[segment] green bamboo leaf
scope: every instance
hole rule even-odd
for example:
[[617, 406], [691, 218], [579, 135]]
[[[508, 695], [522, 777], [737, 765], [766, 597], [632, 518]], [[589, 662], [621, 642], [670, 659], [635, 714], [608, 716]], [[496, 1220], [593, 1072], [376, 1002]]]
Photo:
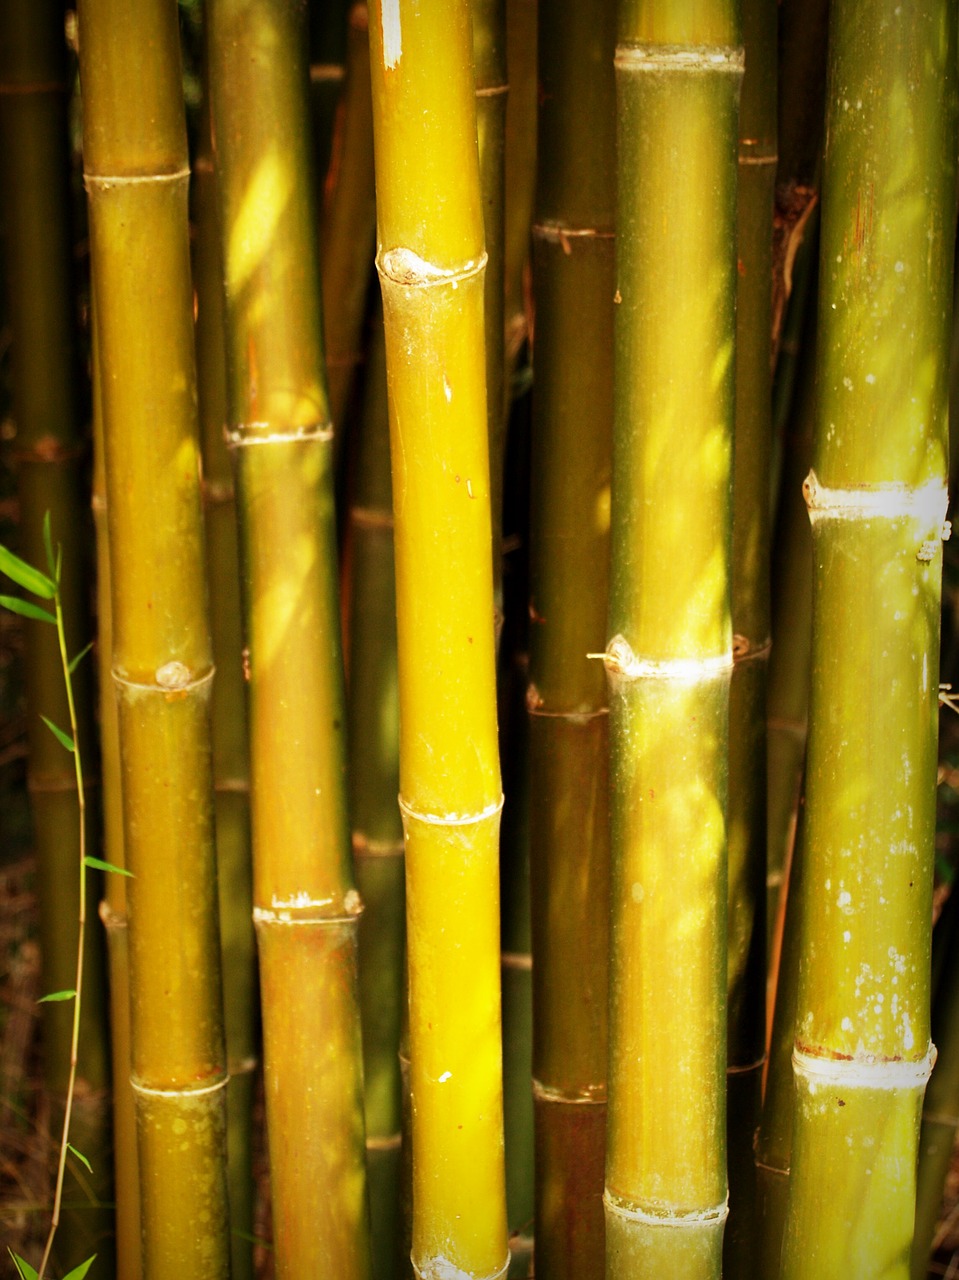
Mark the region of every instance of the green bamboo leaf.
[[133, 878], [133, 873], [125, 869], [108, 862], [92, 856], [87, 856], [84, 860], [86, 866]]
[[46, 716], [42, 715], [40, 717], [64, 748], [71, 753], [75, 752], [73, 738], [61, 729]]
[[13, 612], [29, 618], [56, 624], [56, 619], [53, 614], [32, 602], [15, 597], [0, 594], [0, 604]]
[[45, 574], [28, 564], [5, 547], [0, 544], [0, 571], [26, 590], [43, 598], [52, 599], [56, 592], [56, 582]]
[[25, 1260], [8, 1248], [8, 1252], [13, 1261], [21, 1280], [38, 1280], [38, 1272]]
[[[93, 1170], [92, 1166], [87, 1157], [71, 1144], [67, 1142], [67, 1150], [73, 1154], [75, 1158], [79, 1160], [88, 1171], [92, 1174]], [[89, 1262], [81, 1265], [89, 1266]]]
[[90, 652], [93, 647], [93, 641], [91, 641], [71, 660], [68, 666], [68, 671], [71, 675], [85, 656]]
[[77, 992], [72, 989], [65, 989], [56, 992], [50, 993], [38, 999], [37, 1003], [56, 1002], [63, 1002], [75, 998]]
[[[91, 1266], [97, 1255], [95, 1254], [63, 1276], [63, 1280], [82, 1280], [87, 1274]], [[70, 1150], [74, 1150], [71, 1146]]]
[[48, 568], [51, 575], [55, 578], [58, 576], [56, 572], [56, 563], [53, 551], [51, 529], [51, 518], [50, 511], [47, 510], [44, 517], [43, 524], [43, 538]]

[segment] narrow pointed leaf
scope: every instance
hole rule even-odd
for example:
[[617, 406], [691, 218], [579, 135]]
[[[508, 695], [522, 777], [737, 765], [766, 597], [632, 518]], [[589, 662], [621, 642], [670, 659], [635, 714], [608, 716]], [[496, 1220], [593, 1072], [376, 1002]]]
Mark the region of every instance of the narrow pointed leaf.
[[41, 715], [41, 718], [63, 747], [71, 753], [74, 753], [74, 743], [72, 737], [59, 727], [46, 716]]
[[87, 856], [84, 860], [85, 865], [88, 867], [114, 873], [132, 878], [132, 872], [111, 863], [92, 856]]
[[[94, 1171], [88, 1158], [75, 1147], [68, 1142], [67, 1147], [68, 1151], [91, 1173]], [[80, 1264], [84, 1269], [82, 1272], [79, 1268], [74, 1272], [69, 1273], [78, 1275], [85, 1274], [85, 1269], [88, 1269], [94, 1258], [90, 1258], [86, 1263]], [[63, 1280], [67, 1280], [66, 1276]]]
[[85, 656], [91, 651], [94, 642], [91, 641], [71, 660], [68, 666], [68, 671], [71, 675]]
[[56, 583], [45, 574], [25, 562], [8, 549], [0, 544], [0, 571], [26, 590], [43, 598], [53, 598], [56, 591]]
[[8, 1248], [8, 1251], [22, 1280], [38, 1280], [38, 1273], [31, 1265], [18, 1255]]
[[63, 1002], [75, 998], [77, 992], [72, 989], [65, 989], [56, 992], [50, 993], [38, 999], [37, 1003], [56, 1002]]
[[[82, 1280], [87, 1274], [91, 1266], [97, 1255], [95, 1254], [72, 1270], [63, 1277], [63, 1280]], [[72, 1146], [69, 1150], [73, 1151]], [[73, 1154], [80, 1154], [75, 1152]]]
[[51, 519], [50, 512], [48, 509], [44, 516], [43, 525], [43, 538], [47, 563], [50, 574], [56, 578], [56, 562], [53, 551], [51, 529]]
[[22, 616], [55, 624], [56, 620], [55, 616], [43, 608], [28, 601], [15, 597], [0, 594], [0, 605]]

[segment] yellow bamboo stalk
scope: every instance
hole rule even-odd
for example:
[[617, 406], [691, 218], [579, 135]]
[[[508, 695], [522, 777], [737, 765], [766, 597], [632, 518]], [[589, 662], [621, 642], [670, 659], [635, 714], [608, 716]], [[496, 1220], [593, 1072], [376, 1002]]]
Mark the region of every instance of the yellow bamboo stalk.
[[378, 268], [383, 293], [389, 374], [400, 684], [400, 800], [406, 840], [413, 1152], [413, 1269], [419, 1278], [504, 1276], [508, 1262], [503, 1162], [497, 837], [502, 800], [496, 734], [491, 536], [483, 326], [484, 234], [478, 170], [470, 10], [465, 0], [426, 6], [411, 0], [379, 0], [370, 17], [378, 210]]

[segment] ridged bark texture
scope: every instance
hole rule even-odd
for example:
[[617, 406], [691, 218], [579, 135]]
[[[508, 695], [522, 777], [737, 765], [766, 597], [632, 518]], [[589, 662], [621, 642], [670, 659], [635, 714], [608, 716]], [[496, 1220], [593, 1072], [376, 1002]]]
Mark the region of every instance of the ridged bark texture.
[[919, 1112], [930, 1065], [929, 950], [934, 837], [941, 541], [946, 507], [947, 386], [955, 189], [956, 7], [936, 0], [875, 0], [866, 4], [834, 3], [831, 14], [817, 372], [819, 419], [813, 466], [804, 488], [814, 536], [813, 645], [807, 777], [802, 941], [796, 1028], [793, 1150], [783, 1264], [785, 1280], [908, 1276], [913, 1223]]
[[145, 1277], [154, 1280], [191, 1274], [225, 1278], [229, 1273], [229, 1229], [225, 1175], [225, 1064], [214, 848], [209, 707], [213, 671], [206, 612], [199, 477], [187, 198], [188, 170], [176, 11], [169, 4], [129, 0], [84, 0], [79, 9], [85, 177], [88, 194], [104, 431], [112, 590], [113, 674], [119, 709], [125, 856], [133, 877], [128, 884], [133, 1086], [136, 1096]]
[[719, 1277], [727, 1197], [725, 1122], [726, 1018], [726, 808], [728, 704], [732, 654], [730, 607], [731, 480], [734, 380], [738, 105], [743, 66], [738, 15], [734, 4], [683, 7], [639, 0], [621, 5], [616, 62], [619, 133], [616, 293], [616, 370], [609, 637], [605, 657], [610, 699], [612, 837], [609, 1100], [605, 1200], [607, 1277]]
[[534, 1090], [537, 1142], [536, 1269], [554, 1280], [603, 1275], [609, 906], [608, 719], [605, 677], [601, 665], [586, 656], [603, 648], [608, 600], [609, 496], [612, 445], [615, 173], [615, 4], [605, 3], [593, 10], [565, 0], [545, 0], [540, 4], [539, 65], [542, 89], [532, 270], [537, 312], [532, 439], [530, 657], [529, 687], [531, 798], [530, 832], [534, 960]]
[[423, 1280], [459, 1275], [478, 1279], [504, 1275], [508, 1261], [503, 1162], [497, 837], [502, 800], [496, 734], [491, 537], [483, 321], [484, 238], [478, 166], [470, 12], [463, 0], [423, 7], [410, 0], [382, 0], [370, 15], [378, 211], [378, 266], [383, 294], [389, 380], [401, 715], [400, 800], [406, 838], [413, 1164], [413, 1268]]
[[226, 299], [228, 436], [236, 472], [250, 701], [251, 808], [254, 862], [253, 912], [258, 941], [276, 1268], [278, 1277], [329, 1272], [348, 1280], [367, 1280], [371, 1268], [365, 1172], [361, 1050], [356, 972], [357, 926], [362, 903], [353, 883], [345, 783], [345, 702], [342, 676], [333, 495], [333, 436], [324, 374], [315, 194], [309, 131], [305, 9], [294, 0], [214, 0], [208, 8], [208, 50]]

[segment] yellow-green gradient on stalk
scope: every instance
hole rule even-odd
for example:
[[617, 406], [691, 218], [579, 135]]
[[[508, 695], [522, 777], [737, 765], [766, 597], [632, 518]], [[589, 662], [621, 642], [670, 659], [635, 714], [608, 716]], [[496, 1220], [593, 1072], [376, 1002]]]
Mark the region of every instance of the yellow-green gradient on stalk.
[[480, 1280], [504, 1275], [508, 1260], [503, 1160], [497, 835], [502, 800], [496, 734], [490, 504], [483, 317], [484, 237], [478, 166], [470, 10], [465, 2], [418, 5], [409, 0], [376, 0], [370, 15], [378, 217], [377, 263], [383, 292], [389, 389], [400, 687], [400, 794], [406, 839], [413, 1167], [413, 1268], [422, 1280], [457, 1274]]

